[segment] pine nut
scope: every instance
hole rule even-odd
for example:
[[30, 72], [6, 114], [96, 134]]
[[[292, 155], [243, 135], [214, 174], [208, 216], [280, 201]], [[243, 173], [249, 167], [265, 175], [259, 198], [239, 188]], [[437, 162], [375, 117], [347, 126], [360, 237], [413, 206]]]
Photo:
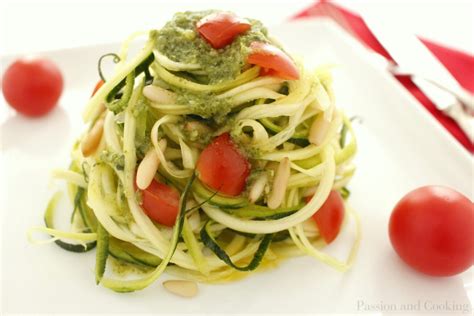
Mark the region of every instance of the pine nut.
[[143, 88], [143, 92], [144, 96], [150, 100], [159, 104], [175, 104], [176, 100], [176, 94], [172, 92], [157, 86], [152, 85], [148, 85]]
[[198, 291], [198, 287], [196, 282], [183, 280], [168, 280], [164, 282], [163, 281], [163, 286], [170, 292], [179, 296], [186, 297], [193, 297], [197, 295]]
[[314, 120], [310, 128], [308, 139], [310, 143], [314, 144], [318, 146], [324, 141], [329, 130], [330, 125], [330, 121], [329, 121], [325, 119], [323, 114], [319, 114]]
[[316, 88], [316, 101], [319, 109], [323, 111], [325, 111], [330, 107], [331, 103], [331, 99], [327, 92], [322, 84], [318, 84]]
[[204, 135], [212, 133], [212, 130], [206, 125], [202, 123], [195, 121], [190, 121], [186, 122], [184, 127], [188, 132], [197, 131], [199, 134]]
[[100, 102], [97, 112], [100, 113], [101, 116], [107, 108], [106, 107], [104, 102], [102, 102], [101, 104]]
[[95, 123], [88, 133], [83, 139], [81, 143], [81, 150], [84, 157], [87, 157], [93, 154], [96, 150], [100, 143], [103, 132], [104, 119], [100, 117]]
[[[196, 210], [188, 217], [188, 221], [192, 231], [196, 233], [198, 233], [200, 230], [200, 226], [201, 220], [200, 215], [198, 210]], [[188, 205], [190, 204], [189, 202]]]
[[269, 208], [274, 209], [280, 206], [284, 199], [287, 186], [290, 175], [290, 162], [287, 156], [281, 160], [275, 175], [272, 187], [272, 190], [268, 199], [267, 204]]
[[250, 190], [249, 195], [249, 201], [252, 203], [256, 202], [259, 199], [263, 192], [267, 183], [268, 179], [267, 174], [265, 173], [261, 175], [260, 175], [254, 182]]
[[[159, 165], [159, 159], [154, 148], [151, 148], [147, 153], [139, 165], [137, 170], [136, 181], [137, 187], [142, 190], [145, 190], [151, 183], [158, 169]], [[163, 151], [166, 146], [166, 140], [162, 139], [159, 144], [159, 146]]]

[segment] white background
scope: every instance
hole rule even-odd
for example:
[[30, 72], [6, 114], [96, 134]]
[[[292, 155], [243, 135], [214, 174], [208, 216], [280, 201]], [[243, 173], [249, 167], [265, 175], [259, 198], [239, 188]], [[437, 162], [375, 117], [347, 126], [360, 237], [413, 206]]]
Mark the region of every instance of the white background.
[[[159, 26], [171, 17], [172, 13], [177, 11], [213, 8], [219, 8], [235, 11], [242, 15], [260, 19], [267, 25], [277, 24], [312, 4], [314, 0], [222, 0], [218, 1], [176, 0], [171, 1], [153, 0], [61, 0], [0, 0], [0, 55], [19, 53], [26, 53], [119, 41], [135, 30], [144, 30]], [[398, 1], [335, 1], [351, 10], [369, 15], [383, 17], [387, 28], [401, 28], [440, 42], [472, 53], [474, 49], [473, 12], [473, 1], [467, 0], [442, 1], [424, 0], [410, 1], [406, 0]]]

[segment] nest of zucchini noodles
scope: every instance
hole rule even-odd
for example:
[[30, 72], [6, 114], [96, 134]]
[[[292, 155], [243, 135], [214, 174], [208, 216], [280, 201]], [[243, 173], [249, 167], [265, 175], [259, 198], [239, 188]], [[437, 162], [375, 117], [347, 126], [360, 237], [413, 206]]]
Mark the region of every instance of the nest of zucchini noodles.
[[[348, 191], [344, 188], [356, 170], [351, 160], [356, 151], [356, 140], [349, 120], [335, 105], [329, 68], [323, 67], [311, 72], [299, 65], [300, 80], [288, 81], [274, 77], [259, 77], [259, 68], [254, 66], [244, 71], [234, 80], [212, 85], [197, 83], [176, 74], [199, 71], [199, 65], [175, 62], [155, 51], [155, 36], [150, 36], [143, 49], [127, 62], [128, 47], [136, 34], [125, 42], [116, 59], [120, 61], [115, 72], [89, 101], [83, 116], [91, 128], [98, 119], [103, 119], [103, 132], [98, 149], [93, 155], [84, 158], [77, 142], [72, 152], [72, 161], [69, 170], [55, 170], [54, 177], [66, 180], [70, 197], [74, 203], [71, 233], [54, 229], [53, 216], [60, 194], [53, 195], [45, 214], [46, 227], [33, 228], [30, 232], [39, 231], [52, 235], [52, 240], [68, 251], [85, 252], [97, 247], [96, 282], [119, 293], [140, 290], [154, 282], [164, 270], [184, 278], [205, 282], [219, 282], [240, 278], [256, 268], [270, 266], [285, 257], [307, 254], [341, 271], [348, 269], [352, 263], [360, 239], [358, 219], [346, 204], [346, 215], [353, 215], [357, 229], [357, 236], [347, 261], [342, 262], [324, 253], [319, 249], [325, 245], [311, 217], [326, 200], [331, 190], [338, 190], [344, 195]], [[244, 195], [233, 198], [222, 196], [202, 184], [195, 175], [194, 166], [202, 146], [190, 140], [180, 127], [184, 117], [199, 114], [191, 105], [175, 103], [177, 90], [208, 94], [226, 101], [231, 109], [218, 129], [212, 131], [212, 137], [229, 131], [234, 140], [250, 149], [252, 165], [261, 168], [247, 184], [248, 190]], [[143, 212], [134, 182], [138, 163], [151, 147], [155, 150], [160, 162], [156, 178], [171, 184], [181, 192], [180, 209], [176, 224], [171, 228], [155, 223]], [[118, 279], [104, 274], [108, 255], [121, 261], [152, 269], [149, 273], [137, 279]], [[284, 189], [283, 203], [277, 209], [266, 206], [274, 179], [275, 165], [283, 160], [290, 164], [291, 173]], [[144, 96], [144, 86], [157, 86], [151, 99]], [[308, 195], [313, 196], [307, 204], [301, 202]]]

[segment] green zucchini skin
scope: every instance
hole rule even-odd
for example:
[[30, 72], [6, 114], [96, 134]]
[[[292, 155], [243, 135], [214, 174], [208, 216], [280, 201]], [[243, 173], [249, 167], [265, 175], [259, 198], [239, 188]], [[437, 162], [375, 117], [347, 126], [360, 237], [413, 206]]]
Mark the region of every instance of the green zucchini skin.
[[[134, 76], [135, 78], [143, 72], [147, 73], [146, 74], [146, 79], [148, 82], [150, 75], [148, 71], [149, 66], [151, 65], [154, 60], [154, 56], [152, 52], [142, 63], [141, 63], [135, 68], [134, 72]], [[107, 102], [111, 102], [116, 96], [119, 92], [126, 84], [126, 78], [125, 78], [110, 91], [106, 98]]]
[[[55, 240], [55, 244], [59, 246], [61, 248], [65, 250], [70, 252], [81, 253], [87, 252], [95, 248], [96, 246], [96, 242], [94, 241], [95, 242], [86, 243], [85, 245], [79, 244], [72, 244], [59, 240]], [[49, 228], [53, 228], [48, 226], [47, 226]]]
[[156, 267], [162, 262], [161, 258], [145, 252], [141, 253], [137, 252], [138, 253], [130, 253], [130, 256], [135, 260], [141, 264], [150, 267]]
[[119, 244], [114, 237], [110, 238], [108, 251], [111, 256], [120, 261], [121, 261], [132, 264], [141, 265], [141, 264], [128, 254]]
[[106, 229], [99, 223], [97, 227], [97, 240], [96, 261], [95, 270], [96, 280], [96, 284], [99, 284], [104, 274], [106, 268], [106, 264], [108, 255], [109, 241], [109, 235]]
[[285, 240], [289, 238], [290, 238], [290, 234], [289, 234], [288, 230], [284, 230], [286, 231], [282, 231], [275, 233], [275, 234], [272, 240], [272, 242], [280, 242]]
[[[70, 252], [81, 253], [88, 252], [96, 247], [96, 240], [85, 244], [73, 244], [65, 242], [59, 239], [54, 241], [56, 245], [65, 250]], [[44, 214], [44, 221], [47, 228], [55, 229], [53, 220], [54, 216], [55, 207], [49, 207], [49, 205]], [[77, 208], [81, 213], [81, 217], [83, 214], [83, 209], [81, 206], [82, 199], [84, 191], [83, 189], [79, 188], [76, 194], [75, 201], [75, 209]]]
[[128, 263], [137, 265], [142, 266], [150, 267], [154, 267], [158, 266], [161, 261], [159, 257], [150, 254], [127, 242], [122, 241], [115, 238], [110, 238], [109, 247], [109, 254], [115, 258]]
[[108, 109], [115, 113], [116, 114], [124, 110], [124, 109], [127, 105], [131, 97], [133, 91], [135, 79], [134, 73], [132, 71], [125, 79], [125, 84], [123, 93], [121, 98], [112, 102], [108, 103], [107, 104]]
[[221, 207], [230, 208], [237, 208], [245, 206], [249, 203], [246, 197], [228, 197], [217, 194], [214, 192], [212, 192], [208, 189], [197, 179], [193, 185], [193, 193], [206, 200], [209, 204]]
[[93, 212], [89, 207], [86, 202], [87, 198], [87, 194], [84, 188], [78, 188], [74, 202], [75, 208], [78, 209], [81, 217], [85, 226], [92, 232], [96, 232], [97, 228], [98, 222]]
[[309, 145], [310, 144], [308, 140], [304, 138], [292, 138], [288, 139], [288, 142], [292, 143], [301, 147], [305, 147]]
[[[284, 129], [279, 126], [273, 123], [270, 119], [266, 118], [262, 118], [258, 120], [265, 128], [266, 129], [273, 134], [275, 134], [280, 132]], [[307, 132], [296, 132], [292, 135], [292, 139], [294, 139], [307, 140], [308, 134]]]
[[348, 199], [351, 193], [350, 190], [346, 187], [342, 187], [339, 191], [341, 195], [342, 198], [346, 200], [347, 199]]
[[239, 271], [251, 271], [256, 269], [260, 264], [264, 256], [272, 241], [274, 234], [268, 234], [264, 235], [254, 256], [249, 264], [245, 266], [238, 266], [233, 263], [229, 255], [220, 247], [216, 241], [212, 236], [209, 230], [210, 225], [211, 221], [208, 221], [201, 230], [200, 233], [201, 240], [204, 244], [207, 247], [220, 259], [228, 265], [233, 268]]
[[239, 208], [230, 209], [228, 208], [224, 208], [222, 209], [230, 214], [235, 215], [239, 217], [243, 217], [262, 218], [262, 219], [269, 218], [273, 218], [277, 216], [283, 217], [296, 211], [302, 208], [305, 204], [302, 203], [295, 206], [289, 207], [282, 207], [274, 209], [271, 209], [268, 207], [260, 205], [249, 205]]
[[[296, 145], [303, 147], [305, 147], [309, 145], [308, 137], [308, 133], [300, 132], [295, 132], [289, 140], [288, 138], [288, 142], [294, 143]], [[259, 121], [263, 126], [264, 126], [266, 130], [272, 134], [276, 134], [282, 131], [283, 129], [279, 126], [273, 123], [270, 119], [266, 118], [259, 119]]]
[[[282, 131], [283, 129], [279, 126], [273, 123], [270, 119], [266, 118], [261, 118], [263, 119], [259, 119], [259, 122], [269, 131], [274, 134], [275, 134]], [[296, 132], [295, 132], [292, 137], [294, 139], [302, 139], [307, 140], [308, 135], [306, 134], [308, 133]]]

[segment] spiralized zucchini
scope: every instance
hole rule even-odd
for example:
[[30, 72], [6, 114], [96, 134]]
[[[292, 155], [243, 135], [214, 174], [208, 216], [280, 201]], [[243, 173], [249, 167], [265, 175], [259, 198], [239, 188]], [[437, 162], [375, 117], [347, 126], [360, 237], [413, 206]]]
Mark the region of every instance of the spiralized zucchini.
[[[259, 66], [245, 65], [235, 79], [208, 84], [205, 64], [176, 61], [157, 49], [158, 31], [151, 31], [142, 51], [127, 61], [129, 43], [143, 32], [132, 35], [121, 48], [116, 71], [90, 100], [83, 113], [85, 121], [93, 126], [97, 120], [103, 120], [103, 132], [95, 153], [84, 158], [78, 145], [74, 147], [70, 170], [55, 170], [53, 176], [68, 183], [70, 195], [75, 197], [72, 219], [73, 233], [55, 230], [51, 221], [59, 195], [54, 195], [45, 215], [47, 228], [33, 228], [30, 233], [41, 232], [51, 235], [53, 241], [69, 251], [88, 251], [97, 244], [96, 280], [98, 284], [119, 292], [128, 292], [146, 288], [165, 271], [187, 279], [213, 283], [238, 279], [258, 268], [270, 267], [286, 257], [307, 254], [340, 271], [346, 271], [354, 261], [360, 239], [360, 230], [357, 214], [346, 205], [346, 223], [350, 214], [356, 228], [356, 238], [347, 262], [342, 262], [324, 253], [321, 249], [326, 243], [311, 218], [321, 207], [332, 190], [339, 190], [345, 198], [349, 192], [345, 187], [356, 170], [352, 160], [357, 150], [357, 143], [351, 122], [336, 106], [329, 67], [324, 66], [313, 71], [306, 69], [298, 61], [299, 80], [287, 80], [272, 76], [261, 76]], [[234, 197], [227, 196], [206, 186], [195, 170], [201, 152], [216, 136], [229, 132], [233, 141], [246, 156], [251, 166], [251, 174], [244, 192]], [[135, 184], [138, 167], [146, 155], [158, 158], [158, 162], [139, 166], [154, 173], [154, 180], [173, 187], [181, 196], [179, 214], [173, 227], [167, 227], [152, 220], [142, 208], [142, 193]], [[141, 279], [123, 280], [109, 277], [106, 264], [109, 256], [129, 265], [154, 267], [153, 271]], [[268, 203], [275, 185], [279, 186], [277, 203]], [[78, 244], [65, 244], [60, 238], [75, 240]], [[278, 175], [279, 166], [286, 173]], [[88, 136], [86, 131], [78, 143]]]

